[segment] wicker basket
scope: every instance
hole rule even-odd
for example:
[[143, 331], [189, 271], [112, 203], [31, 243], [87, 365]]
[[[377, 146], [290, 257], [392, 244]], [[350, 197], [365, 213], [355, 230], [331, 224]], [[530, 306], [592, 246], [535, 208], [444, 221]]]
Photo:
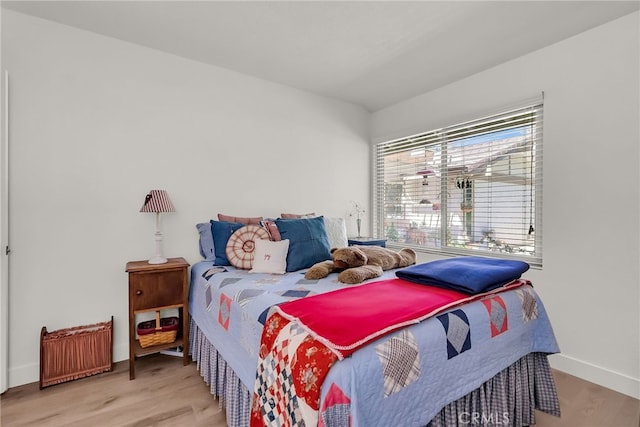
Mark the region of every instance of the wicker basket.
[[50, 332], [49, 333], [44, 325], [41, 330], [40, 341], [40, 389], [53, 385], [105, 372], [111, 371], [113, 366], [112, 358], [113, 350], [113, 315], [110, 321], [93, 324], [62, 329]]
[[156, 319], [142, 322], [137, 325], [137, 334], [138, 332], [140, 346], [144, 348], [156, 345], [171, 343], [175, 341], [177, 336], [179, 320], [177, 317], [160, 318], [160, 312], [156, 310]]

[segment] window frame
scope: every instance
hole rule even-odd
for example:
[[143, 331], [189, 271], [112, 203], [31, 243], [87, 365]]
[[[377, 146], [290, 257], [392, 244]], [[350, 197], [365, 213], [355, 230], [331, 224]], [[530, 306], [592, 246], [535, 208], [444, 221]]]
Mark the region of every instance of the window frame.
[[[406, 144], [406, 149], [396, 149], [396, 153], [407, 152], [411, 150], [432, 149], [436, 146], [445, 151], [441, 155], [441, 160], [447, 158], [446, 149], [451, 141], [450, 135], [458, 136], [456, 140], [460, 140], [465, 131], [472, 132], [466, 135], [473, 137], [500, 131], [499, 125], [492, 131], [473, 133], [474, 126], [485, 126], [498, 123], [509, 116], [526, 118], [527, 110], [531, 115], [529, 121], [525, 120], [523, 126], [510, 125], [507, 121], [504, 129], [514, 129], [526, 126], [531, 126], [530, 138], [524, 144], [531, 158], [531, 165], [535, 162], [535, 168], [530, 166], [530, 179], [525, 176], [523, 188], [531, 193], [527, 213], [517, 216], [521, 223], [527, 222], [527, 215], [534, 232], [528, 233], [533, 242], [533, 254], [527, 254], [522, 252], [516, 253], [485, 249], [474, 249], [452, 246], [447, 239], [447, 231], [450, 226], [439, 227], [439, 238], [440, 244], [427, 246], [423, 244], [388, 240], [387, 245], [391, 247], [411, 247], [420, 252], [449, 256], [454, 255], [472, 255], [524, 260], [534, 267], [542, 268], [543, 253], [542, 238], [543, 220], [542, 216], [543, 196], [542, 170], [543, 166], [543, 98], [539, 97], [509, 108], [504, 108], [501, 112], [472, 120], [374, 144], [372, 172], [373, 176], [372, 215], [374, 236], [378, 238], [387, 238], [385, 227], [386, 210], [384, 201], [385, 187], [405, 184], [392, 181], [384, 182], [384, 156], [382, 147]], [[434, 185], [440, 185], [441, 194], [449, 191], [449, 176], [446, 172], [441, 174], [437, 181], [430, 176]], [[468, 191], [464, 191], [465, 201], [474, 190], [474, 183]], [[451, 170], [445, 159], [442, 166], [447, 173]], [[399, 212], [407, 208], [403, 203], [394, 208]], [[446, 203], [442, 203], [445, 212], [443, 217], [449, 218]], [[527, 237], [522, 233], [521, 239]], [[419, 141], [412, 146], [413, 141]]]

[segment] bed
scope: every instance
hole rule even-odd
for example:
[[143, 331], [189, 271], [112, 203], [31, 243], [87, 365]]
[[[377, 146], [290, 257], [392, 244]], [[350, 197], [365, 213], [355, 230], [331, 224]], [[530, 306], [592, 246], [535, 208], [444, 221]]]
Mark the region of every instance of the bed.
[[[315, 412], [313, 424], [300, 415], [301, 395], [308, 391], [298, 388], [280, 410], [268, 415], [262, 407], [263, 422], [256, 423], [257, 405], [256, 393], [261, 394], [258, 368], [264, 361], [263, 327], [288, 303], [310, 301], [325, 295], [337, 295], [346, 288], [362, 287], [363, 292], [388, 282], [397, 285], [397, 270], [385, 271], [382, 277], [349, 287], [338, 282], [336, 273], [319, 280], [305, 280], [303, 268], [278, 274], [256, 272], [228, 265], [220, 266], [220, 260], [211, 259], [195, 263], [191, 269], [190, 300], [190, 353], [205, 381], [226, 411], [227, 423], [233, 427], [263, 424], [278, 425], [364, 426], [389, 425], [416, 426], [445, 426], [467, 424], [498, 425], [530, 425], [535, 423], [535, 408], [559, 417], [559, 405], [547, 355], [559, 351], [550, 323], [541, 300], [529, 282], [523, 279], [508, 289], [498, 289], [488, 295], [440, 309], [430, 315], [371, 339], [351, 353], [330, 363], [323, 381], [314, 385], [319, 398], [316, 405], [304, 410]], [[267, 403], [279, 405], [270, 398]]]

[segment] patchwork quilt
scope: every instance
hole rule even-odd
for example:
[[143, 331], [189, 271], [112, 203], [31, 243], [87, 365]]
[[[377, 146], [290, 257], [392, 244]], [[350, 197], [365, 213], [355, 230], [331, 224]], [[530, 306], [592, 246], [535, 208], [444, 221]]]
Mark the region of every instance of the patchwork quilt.
[[[318, 281], [306, 281], [302, 271], [283, 275], [253, 274], [230, 267], [215, 267], [210, 261], [193, 265], [190, 295], [190, 312], [194, 320], [250, 391], [264, 377], [279, 385], [269, 390], [268, 405], [254, 413], [267, 425], [310, 425], [304, 420], [315, 420], [320, 426], [373, 425], [425, 425], [446, 404], [467, 394], [525, 355], [532, 352], [554, 353], [559, 351], [544, 306], [531, 286], [523, 286], [450, 308], [420, 322], [390, 332], [373, 340], [342, 359], [300, 325], [277, 314], [276, 305], [308, 296], [345, 288], [335, 274]], [[271, 310], [266, 332], [271, 333], [272, 341], [261, 348], [260, 337]], [[260, 364], [262, 371], [256, 371], [260, 357], [272, 357], [269, 364]], [[378, 281], [395, 277], [395, 271], [387, 271]], [[315, 394], [320, 398], [307, 398]]]

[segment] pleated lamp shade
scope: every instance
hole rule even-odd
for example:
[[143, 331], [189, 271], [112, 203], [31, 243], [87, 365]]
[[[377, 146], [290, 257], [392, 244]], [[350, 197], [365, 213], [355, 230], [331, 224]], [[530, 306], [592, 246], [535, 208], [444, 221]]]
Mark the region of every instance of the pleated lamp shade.
[[175, 212], [175, 208], [172, 203], [166, 191], [167, 190], [150, 190], [148, 194], [146, 195], [144, 203], [139, 212], [155, 213]]

